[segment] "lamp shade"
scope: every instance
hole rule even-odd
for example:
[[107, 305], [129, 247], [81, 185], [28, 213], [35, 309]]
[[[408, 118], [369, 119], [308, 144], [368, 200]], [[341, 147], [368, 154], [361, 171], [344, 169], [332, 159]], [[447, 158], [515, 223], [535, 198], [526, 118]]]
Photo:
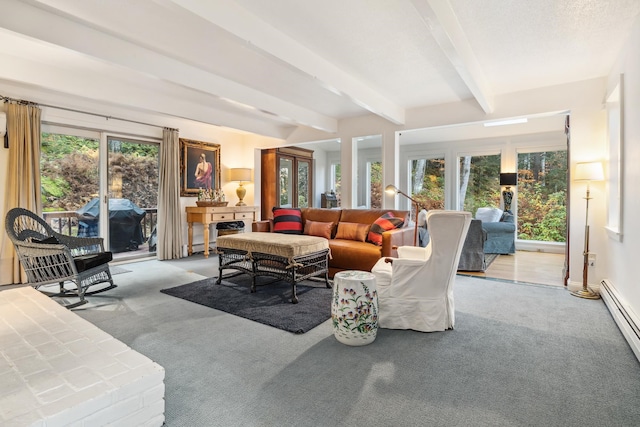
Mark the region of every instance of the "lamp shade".
[[391, 185], [387, 185], [385, 189], [385, 192], [389, 194], [394, 194], [398, 193], [398, 189], [393, 185], [389, 184]]
[[247, 182], [251, 181], [251, 169], [249, 168], [231, 168], [230, 171], [230, 181]]
[[500, 173], [500, 185], [503, 186], [513, 186], [517, 185], [517, 177], [518, 179], [517, 173]]
[[582, 162], [576, 164], [574, 180], [579, 181], [600, 181], [604, 180], [604, 176], [602, 164], [601, 162]]

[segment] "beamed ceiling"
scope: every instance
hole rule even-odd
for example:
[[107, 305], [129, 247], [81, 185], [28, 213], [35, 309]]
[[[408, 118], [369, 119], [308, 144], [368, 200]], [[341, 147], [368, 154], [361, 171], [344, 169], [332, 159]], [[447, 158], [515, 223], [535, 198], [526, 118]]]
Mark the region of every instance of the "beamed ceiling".
[[178, 117], [284, 139], [299, 127], [308, 127], [335, 134], [341, 119], [374, 114], [402, 127], [408, 109], [473, 99], [483, 113], [491, 114], [498, 95], [607, 76], [640, 11], [640, 0], [282, 0], [0, 0], [0, 94], [27, 93], [34, 102], [67, 99], [70, 107], [85, 106], [86, 110], [100, 113], [103, 108], [117, 108]]

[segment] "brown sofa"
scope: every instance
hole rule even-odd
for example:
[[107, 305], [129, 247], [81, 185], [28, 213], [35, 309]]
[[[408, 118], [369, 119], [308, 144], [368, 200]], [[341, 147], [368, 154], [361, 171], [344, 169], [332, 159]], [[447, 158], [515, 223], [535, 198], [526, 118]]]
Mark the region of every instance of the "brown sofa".
[[[358, 270], [369, 271], [381, 257], [390, 256], [397, 256], [397, 252], [394, 248], [405, 245], [413, 245], [414, 232], [412, 227], [407, 227], [409, 212], [397, 210], [379, 209], [339, 209], [301, 208], [303, 229], [306, 221], [327, 222], [334, 223], [329, 241], [330, 252], [329, 269], [329, 274], [332, 278], [336, 272], [347, 270]], [[382, 234], [382, 246], [378, 246], [372, 243], [352, 240], [336, 239], [337, 225], [340, 222], [365, 224], [370, 225], [387, 212], [391, 212], [395, 217], [402, 218], [406, 224], [401, 228], [387, 231]], [[272, 220], [255, 221], [252, 226], [252, 232], [272, 232]]]

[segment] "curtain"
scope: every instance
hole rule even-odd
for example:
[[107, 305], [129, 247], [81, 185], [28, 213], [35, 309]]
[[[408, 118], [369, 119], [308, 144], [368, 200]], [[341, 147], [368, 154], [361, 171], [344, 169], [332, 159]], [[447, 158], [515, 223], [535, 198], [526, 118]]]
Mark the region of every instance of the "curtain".
[[[40, 215], [42, 211], [40, 170], [41, 116], [41, 109], [34, 105], [28, 105], [13, 103], [9, 103], [7, 113], [7, 132], [9, 144], [9, 151], [3, 214], [15, 207], [21, 207], [32, 211]], [[4, 231], [1, 238], [0, 251], [1, 268], [0, 283], [5, 284], [14, 284], [26, 282], [26, 277], [22, 271], [12, 244]]]
[[163, 132], [163, 140], [160, 149], [160, 165], [158, 205], [158, 229], [157, 258], [161, 260], [170, 259], [178, 259], [182, 257], [182, 248], [183, 244], [182, 235], [183, 222], [179, 191], [180, 187], [180, 152], [178, 130], [165, 128]]

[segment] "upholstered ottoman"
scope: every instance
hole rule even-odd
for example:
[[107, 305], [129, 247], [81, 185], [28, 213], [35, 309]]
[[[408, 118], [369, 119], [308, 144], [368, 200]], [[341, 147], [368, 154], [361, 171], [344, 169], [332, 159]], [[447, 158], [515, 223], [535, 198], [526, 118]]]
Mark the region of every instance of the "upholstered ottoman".
[[263, 232], [253, 232], [233, 235], [222, 236], [217, 239], [217, 252], [219, 256], [219, 273], [217, 284], [221, 283], [223, 269], [234, 269], [251, 275], [252, 279], [251, 292], [256, 292], [256, 284], [255, 277], [260, 276], [271, 276], [281, 280], [289, 281], [292, 286], [292, 303], [297, 303], [296, 284], [301, 281], [312, 277], [324, 275], [326, 287], [331, 287], [328, 278], [328, 261], [329, 247], [327, 239], [321, 237]]

